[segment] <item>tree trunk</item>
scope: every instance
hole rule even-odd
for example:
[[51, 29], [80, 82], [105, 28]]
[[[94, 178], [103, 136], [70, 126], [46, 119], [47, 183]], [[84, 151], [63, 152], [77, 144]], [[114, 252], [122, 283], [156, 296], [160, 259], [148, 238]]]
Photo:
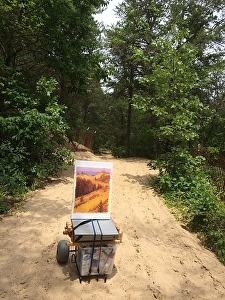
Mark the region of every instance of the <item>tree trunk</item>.
[[128, 95], [129, 98], [128, 103], [127, 126], [127, 135], [126, 152], [126, 156], [129, 157], [130, 155], [130, 144], [131, 128], [132, 110], [132, 104], [133, 92], [134, 74], [134, 67], [135, 66], [131, 65], [130, 70], [130, 76], [129, 80]]
[[130, 155], [130, 144], [131, 128], [131, 122], [132, 110], [131, 99], [129, 99], [128, 107], [127, 122], [127, 135], [126, 150], [126, 156], [129, 157]]

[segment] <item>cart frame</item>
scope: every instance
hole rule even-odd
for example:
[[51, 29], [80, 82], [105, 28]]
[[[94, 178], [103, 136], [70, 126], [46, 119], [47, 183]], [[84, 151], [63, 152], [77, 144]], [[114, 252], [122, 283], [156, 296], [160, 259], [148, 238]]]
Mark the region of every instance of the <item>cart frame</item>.
[[[78, 273], [79, 281], [81, 284], [83, 279], [87, 279], [89, 284], [91, 279], [92, 278], [96, 278], [97, 282], [99, 278], [103, 278], [105, 283], [106, 283], [107, 279], [107, 274], [97, 274], [81, 275], [78, 265], [77, 260], [78, 247], [84, 245], [89, 245], [93, 247], [97, 247], [101, 246], [102, 241], [78, 241], [74, 242], [74, 231], [71, 222], [66, 222], [66, 225], [63, 232], [64, 235], [68, 235], [70, 237], [71, 241], [64, 241], [66, 245], [68, 248], [68, 254], [67, 261], [65, 261], [65, 264], [68, 260], [70, 252], [71, 254], [72, 252], [71, 258], [71, 262], [76, 264], [77, 271]], [[112, 240], [104, 240], [104, 244], [110, 244], [110, 245], [122, 243], [122, 239], [123, 233], [116, 224], [116, 227], [118, 231], [118, 239]], [[57, 255], [58, 253], [58, 248], [57, 250]], [[60, 263], [58, 259], [57, 259], [59, 263]], [[59, 245], [60, 241], [58, 244]]]

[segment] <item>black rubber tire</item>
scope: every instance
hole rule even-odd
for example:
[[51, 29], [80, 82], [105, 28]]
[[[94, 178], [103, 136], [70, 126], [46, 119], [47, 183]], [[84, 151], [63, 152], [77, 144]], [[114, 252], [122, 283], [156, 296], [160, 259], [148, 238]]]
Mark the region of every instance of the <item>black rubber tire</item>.
[[62, 240], [58, 242], [57, 249], [56, 258], [58, 263], [63, 264], [64, 264], [68, 262], [69, 254], [69, 246], [67, 246], [67, 242], [69, 241], [66, 240]]

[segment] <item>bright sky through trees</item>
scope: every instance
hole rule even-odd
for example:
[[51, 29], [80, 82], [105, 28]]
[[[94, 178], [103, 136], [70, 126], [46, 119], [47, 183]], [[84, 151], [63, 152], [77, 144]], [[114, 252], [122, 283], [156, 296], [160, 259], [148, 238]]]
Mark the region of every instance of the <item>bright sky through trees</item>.
[[98, 13], [95, 17], [97, 21], [102, 22], [106, 25], [110, 25], [116, 23], [117, 19], [113, 10], [114, 10], [117, 5], [123, 1], [121, 0], [111, 0], [107, 8], [103, 13], [99, 14]]

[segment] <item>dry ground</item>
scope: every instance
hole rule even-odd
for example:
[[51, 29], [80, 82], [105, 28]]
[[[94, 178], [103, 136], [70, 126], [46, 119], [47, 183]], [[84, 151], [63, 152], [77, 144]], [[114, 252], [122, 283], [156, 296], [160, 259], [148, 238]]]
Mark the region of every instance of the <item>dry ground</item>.
[[55, 257], [58, 240], [68, 238], [62, 234], [66, 223], [70, 218], [71, 204], [73, 185], [73, 167], [63, 173], [61, 177], [53, 180], [44, 188], [31, 193], [20, 211], [12, 216], [4, 217], [0, 224], [0, 299], [44, 299], [49, 300], [76, 299], [83, 300], [96, 299], [100, 300], [121, 299], [150, 300], [154, 299], [173, 300], [202, 300], [225, 300], [225, 267], [216, 258], [214, 254], [202, 247], [196, 237], [183, 229], [170, 213], [161, 200], [149, 186], [149, 170], [144, 159], [115, 159], [109, 156], [95, 156], [88, 152], [77, 152], [74, 156], [78, 159], [112, 161], [113, 165], [112, 217], [124, 232], [123, 242], [117, 250], [113, 272], [108, 278], [106, 283], [102, 280], [97, 281], [93, 278], [90, 283], [83, 281], [80, 285], [75, 265], [70, 261], [65, 265], [58, 265]]

